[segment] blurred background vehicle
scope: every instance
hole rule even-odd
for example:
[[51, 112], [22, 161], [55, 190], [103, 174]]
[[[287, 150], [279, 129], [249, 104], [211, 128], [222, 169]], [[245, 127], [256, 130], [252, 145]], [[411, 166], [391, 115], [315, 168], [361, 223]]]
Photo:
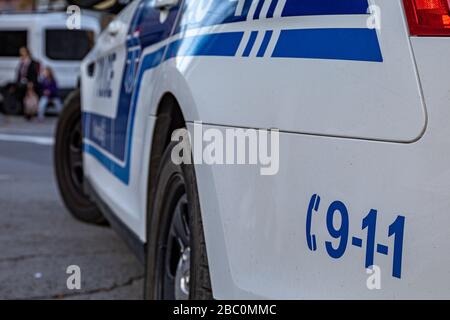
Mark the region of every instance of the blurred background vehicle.
[[[38, 63], [40, 76], [46, 66], [52, 69], [58, 87], [58, 95], [62, 100], [77, 86], [80, 62], [94, 45], [96, 39], [101, 30], [108, 24], [111, 19], [110, 13], [116, 13], [124, 6], [115, 1], [96, 1], [99, 8], [90, 6], [91, 10], [86, 9], [85, 1], [45, 0], [0, 0], [0, 109], [4, 112], [10, 114], [19, 114], [23, 112], [23, 108], [18, 104], [8, 102], [6, 86], [17, 81], [17, 75], [19, 64], [19, 48], [24, 47], [29, 49], [33, 60]], [[81, 9], [80, 29], [69, 29], [66, 24], [71, 13], [67, 8], [71, 5], [78, 5]], [[56, 111], [51, 100], [47, 113]]]
[[[7, 85], [16, 82], [19, 63], [19, 48], [24, 47], [29, 49], [33, 60], [39, 64], [39, 76], [47, 66], [52, 70], [58, 87], [58, 96], [62, 101], [78, 84], [80, 62], [94, 45], [95, 41], [101, 30], [105, 28], [112, 19], [130, 0], [6, 0], [0, 0], [0, 41], [2, 45], [0, 49], [0, 110], [8, 114], [20, 114], [24, 111], [22, 106], [7, 95]], [[71, 5], [77, 5], [81, 10], [81, 24], [79, 29], [71, 30], [66, 25], [71, 12], [67, 8]], [[51, 100], [45, 113], [54, 113], [59, 110]]]
[[[38, 62], [41, 70], [44, 67], [51, 67], [59, 86], [62, 99], [76, 86], [79, 73], [80, 62], [93, 46], [97, 35], [100, 31], [100, 22], [98, 14], [90, 13], [83, 13], [80, 30], [69, 30], [66, 26], [68, 15], [64, 12], [32, 12], [30, 13], [0, 13], [0, 20], [0, 56], [0, 86], [4, 86], [8, 83], [15, 81], [19, 59], [19, 49], [24, 46], [29, 49], [34, 60]], [[16, 113], [20, 110], [4, 110], [10, 113]]]

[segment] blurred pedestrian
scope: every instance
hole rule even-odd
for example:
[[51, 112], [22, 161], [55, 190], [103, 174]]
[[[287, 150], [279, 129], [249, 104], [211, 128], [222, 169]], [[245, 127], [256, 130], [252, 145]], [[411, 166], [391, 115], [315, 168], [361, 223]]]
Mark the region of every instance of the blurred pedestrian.
[[41, 80], [40, 81], [40, 86], [42, 93], [42, 95], [39, 101], [38, 119], [43, 120], [45, 116], [45, 112], [47, 107], [48, 107], [49, 103], [52, 103], [59, 114], [62, 108], [62, 103], [58, 95], [58, 87], [52, 69], [49, 67], [45, 67], [43, 71]]
[[22, 102], [29, 88], [28, 83], [31, 83], [34, 91], [39, 95], [39, 85], [38, 81], [39, 69], [39, 63], [33, 60], [29, 49], [25, 47], [21, 47], [19, 50], [20, 57], [20, 61], [17, 75], [16, 88], [16, 95], [20, 102]]
[[16, 82], [7, 84], [3, 91], [4, 97], [4, 110], [10, 112], [19, 113], [22, 109], [24, 112], [24, 99], [28, 91], [30, 94], [32, 89], [39, 96], [39, 85], [38, 81], [39, 67], [39, 63], [33, 60], [29, 50], [25, 47], [19, 48], [20, 62], [17, 71]]

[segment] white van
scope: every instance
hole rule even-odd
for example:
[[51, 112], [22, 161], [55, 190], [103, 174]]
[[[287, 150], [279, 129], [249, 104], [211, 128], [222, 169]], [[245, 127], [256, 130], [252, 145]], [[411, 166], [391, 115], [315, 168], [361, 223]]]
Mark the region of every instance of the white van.
[[19, 48], [25, 46], [29, 48], [34, 59], [38, 61], [41, 67], [48, 66], [53, 69], [62, 97], [76, 87], [79, 74], [80, 62], [94, 45], [95, 40], [101, 29], [99, 16], [92, 13], [87, 13], [83, 11], [81, 17], [81, 30], [69, 30], [65, 24], [69, 16], [64, 12], [15, 13], [0, 13], [0, 87], [15, 81], [19, 58]]

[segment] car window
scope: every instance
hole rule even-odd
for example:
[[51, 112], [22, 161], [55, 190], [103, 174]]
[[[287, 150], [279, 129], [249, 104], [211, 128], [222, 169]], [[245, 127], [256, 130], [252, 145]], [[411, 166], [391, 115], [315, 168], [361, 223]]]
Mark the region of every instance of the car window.
[[45, 30], [45, 52], [47, 57], [53, 60], [72, 60], [77, 61], [82, 60], [94, 45], [94, 34], [92, 31], [82, 30], [52, 29]]
[[27, 47], [27, 30], [4, 30], [0, 32], [0, 57], [19, 57], [19, 51], [20, 47]]

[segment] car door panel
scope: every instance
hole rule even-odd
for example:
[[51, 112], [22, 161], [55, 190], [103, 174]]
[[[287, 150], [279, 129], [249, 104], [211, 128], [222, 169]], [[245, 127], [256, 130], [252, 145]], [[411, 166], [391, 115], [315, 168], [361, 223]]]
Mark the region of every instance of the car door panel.
[[152, 0], [133, 1], [113, 23], [117, 24], [112, 30], [120, 30], [112, 36], [107, 28], [95, 49], [84, 62], [84, 68], [88, 70], [90, 63], [95, 63], [95, 73], [91, 78], [85, 73], [82, 81], [84, 140], [85, 174], [100, 196], [119, 218], [123, 222], [144, 240], [146, 203], [146, 194], [140, 193], [142, 182], [147, 180], [141, 172], [142, 168], [148, 167], [148, 163], [144, 164], [146, 157], [141, 153], [147, 150], [143, 144], [143, 137], [152, 126], [147, 121], [145, 106], [138, 107], [139, 93], [142, 84], [141, 77], [144, 64], [143, 51], [170, 36], [178, 11], [178, 7], [171, 8], [163, 21], [160, 10], [156, 9]]

